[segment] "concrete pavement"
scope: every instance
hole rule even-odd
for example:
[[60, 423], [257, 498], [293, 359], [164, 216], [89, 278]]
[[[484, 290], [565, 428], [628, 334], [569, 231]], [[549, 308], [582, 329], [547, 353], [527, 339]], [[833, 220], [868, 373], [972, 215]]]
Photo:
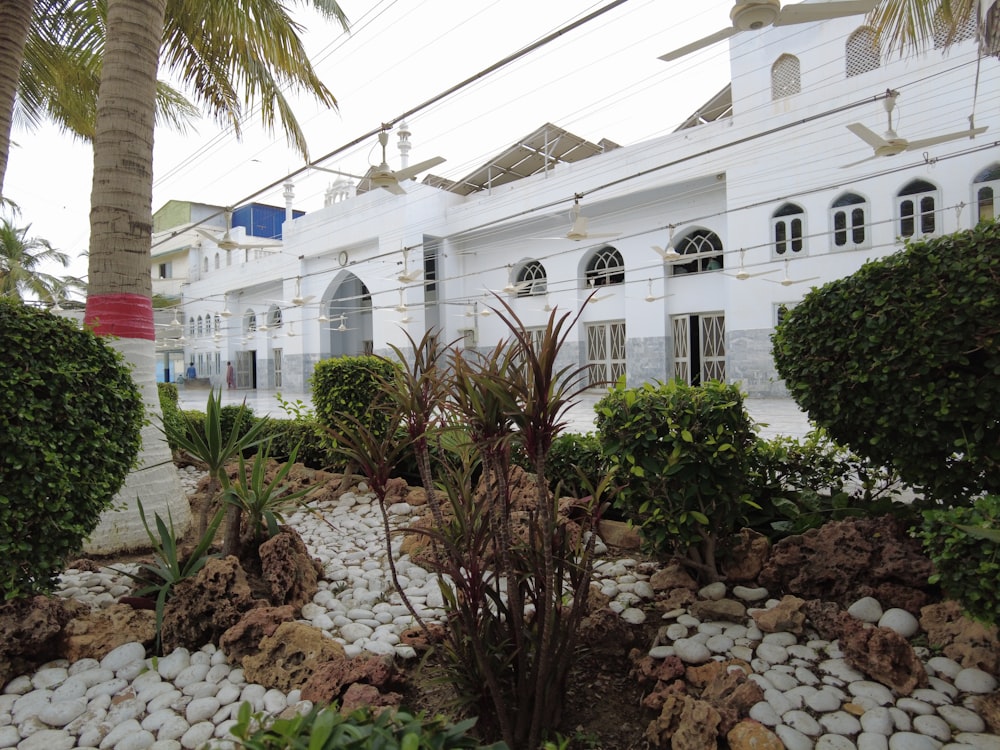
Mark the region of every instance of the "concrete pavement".
[[[767, 398], [747, 398], [746, 408], [752, 418], [761, 426], [760, 435], [764, 438], [779, 435], [802, 437], [809, 431], [810, 425], [806, 416], [791, 399]], [[222, 389], [222, 405], [246, 403], [256, 416], [290, 417], [282, 409], [276, 396], [276, 391], [263, 389], [254, 390]], [[595, 392], [589, 392], [580, 396], [577, 403], [570, 409], [568, 416], [568, 430], [581, 433], [593, 431], [595, 418], [594, 407], [603, 394]], [[209, 391], [204, 388], [189, 388], [181, 384], [178, 388], [180, 408], [204, 411]], [[278, 391], [283, 399], [292, 403], [300, 401], [311, 406], [311, 394], [282, 391]]]

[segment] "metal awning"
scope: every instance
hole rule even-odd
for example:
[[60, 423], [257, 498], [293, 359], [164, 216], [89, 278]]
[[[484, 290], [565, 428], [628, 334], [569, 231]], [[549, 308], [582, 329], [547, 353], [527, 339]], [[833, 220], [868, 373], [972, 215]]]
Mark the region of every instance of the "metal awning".
[[550, 123], [546, 123], [493, 158], [486, 164], [467, 176], [444, 187], [452, 192], [465, 195], [495, 187], [547, 171], [557, 164], [576, 162], [619, 147], [613, 142], [603, 139], [596, 145]]

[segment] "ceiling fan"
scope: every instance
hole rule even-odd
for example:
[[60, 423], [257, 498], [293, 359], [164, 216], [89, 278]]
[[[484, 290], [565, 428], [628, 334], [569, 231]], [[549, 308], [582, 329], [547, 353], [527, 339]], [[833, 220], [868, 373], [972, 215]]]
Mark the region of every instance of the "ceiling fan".
[[671, 61], [745, 31], [755, 31], [766, 27], [808, 23], [868, 13], [874, 8], [877, 0], [834, 0], [826, 2], [800, 3], [782, 6], [779, 0], [736, 0], [730, 15], [732, 25], [703, 38], [662, 55], [659, 60]]
[[196, 231], [213, 242], [222, 250], [226, 250], [258, 248], [264, 248], [280, 246], [281, 242], [272, 240], [263, 240], [253, 243], [240, 243], [235, 241], [231, 236], [233, 211], [227, 208], [225, 211], [226, 225], [226, 229], [221, 237], [205, 229], [196, 228]]
[[341, 314], [339, 317], [339, 326], [335, 327], [327, 327], [325, 330], [340, 332], [345, 332], [355, 330], [354, 328], [350, 328], [346, 326], [346, 314]]
[[444, 157], [435, 157], [401, 169], [396, 171], [391, 170], [386, 160], [386, 149], [388, 141], [388, 126], [384, 126], [378, 137], [382, 152], [382, 163], [377, 167], [371, 168], [365, 177], [373, 187], [383, 188], [389, 192], [398, 195], [407, 193], [400, 183], [405, 180], [413, 178], [419, 173], [427, 170], [445, 161]]
[[778, 269], [774, 269], [752, 273], [748, 272], [745, 268], [744, 261], [745, 249], [740, 249], [740, 257], [739, 268], [735, 274], [724, 274], [742, 281], [754, 277], [775, 273]]
[[290, 305], [300, 307], [305, 305], [312, 301], [316, 297], [313, 295], [309, 295], [303, 296], [301, 293], [301, 277], [297, 277], [296, 282], [295, 293], [290, 300], [268, 300], [278, 304], [287, 306]]
[[779, 284], [786, 287], [795, 284], [803, 283], [821, 278], [817, 276], [800, 279], [793, 279], [789, 277], [788, 270], [788, 262], [787, 258], [784, 262], [784, 273], [783, 278], [779, 280], [769, 279], [763, 279], [766, 281], [773, 283]]
[[880, 136], [861, 123], [851, 123], [845, 127], [873, 148], [873, 156], [843, 166], [848, 167], [879, 157], [893, 156], [903, 152], [915, 150], [966, 137], [971, 138], [987, 130], [988, 125], [912, 141], [899, 137], [893, 127], [892, 115], [899, 92], [889, 89], [882, 102], [887, 114], [888, 128], [884, 136]]
[[652, 287], [652, 281], [651, 277], [648, 281], [648, 288], [647, 295], [643, 299], [647, 302], [653, 302], [673, 295], [654, 295]]
[[412, 283], [418, 280], [422, 275], [424, 271], [417, 269], [410, 270], [408, 266], [408, 260], [410, 247], [402, 247], [403, 261], [403, 271], [395, 277], [398, 281], [404, 284]]
[[615, 233], [590, 233], [588, 230], [588, 218], [581, 213], [580, 202], [582, 195], [576, 194], [574, 197], [574, 203], [570, 211], [570, 215], [572, 222], [570, 229], [565, 235], [554, 237], [541, 237], [535, 239], [567, 239], [575, 241], [619, 236]]

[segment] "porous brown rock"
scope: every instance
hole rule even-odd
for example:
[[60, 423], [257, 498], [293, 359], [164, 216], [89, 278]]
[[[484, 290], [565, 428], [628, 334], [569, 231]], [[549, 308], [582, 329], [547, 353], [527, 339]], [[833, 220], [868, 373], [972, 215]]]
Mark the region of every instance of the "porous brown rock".
[[298, 622], [285, 622], [280, 624], [273, 634], [262, 639], [258, 653], [246, 655], [242, 661], [246, 680], [286, 692], [305, 685], [320, 664], [344, 657], [344, 650], [341, 644], [327, 637], [317, 628]]
[[577, 636], [577, 641], [591, 653], [610, 654], [624, 654], [631, 645], [634, 639], [633, 631], [619, 615], [607, 607], [593, 610], [590, 614], [581, 619]]
[[261, 544], [258, 550], [261, 567], [261, 576], [268, 586], [270, 604], [277, 606], [289, 604], [299, 610], [305, 604], [311, 601], [318, 589], [318, 582], [323, 573], [322, 566], [319, 561], [311, 557], [300, 536], [295, 530], [289, 527], [281, 527], [281, 531]]
[[742, 623], [746, 616], [746, 608], [744, 604], [731, 599], [721, 599], [717, 600], [702, 600], [692, 603], [689, 608], [690, 614], [703, 622], [718, 621], [725, 621], [737, 623]]
[[11, 600], [0, 604], [0, 687], [19, 674], [25, 673], [46, 662], [60, 657], [61, 645], [60, 638], [63, 628], [72, 618], [85, 612], [88, 608], [76, 602], [70, 602], [60, 598], [39, 595], [34, 597]]
[[100, 660], [111, 651], [121, 645], [131, 642], [141, 642], [148, 648], [154, 644], [156, 635], [155, 611], [147, 609], [136, 609], [127, 604], [119, 603], [103, 609], [82, 612], [69, 621], [63, 629], [61, 650], [64, 658], [72, 662], [87, 658]]
[[760, 723], [750, 719], [744, 719], [736, 724], [726, 735], [730, 750], [785, 750], [785, 746], [779, 738], [769, 729]]
[[1000, 643], [997, 626], [977, 622], [963, 615], [959, 604], [951, 599], [940, 603], [925, 606], [921, 610], [919, 619], [922, 629], [927, 633], [928, 643], [933, 648], [940, 648], [945, 655], [967, 668], [975, 667], [1000, 677]]
[[298, 611], [291, 605], [283, 605], [278, 607], [256, 607], [243, 614], [237, 623], [225, 631], [220, 638], [219, 645], [231, 661], [241, 664], [244, 657], [259, 651], [261, 641], [275, 632], [281, 623], [294, 621]]
[[642, 539], [641, 534], [638, 528], [626, 522], [609, 519], [601, 519], [598, 523], [598, 534], [605, 544], [611, 547], [628, 550], [636, 550], [641, 547]]
[[756, 581], [768, 557], [771, 545], [769, 539], [764, 535], [751, 529], [743, 528], [734, 538], [722, 557], [720, 568], [727, 582], [731, 584], [751, 582]]
[[990, 694], [980, 697], [976, 703], [977, 712], [986, 724], [990, 732], [994, 734], [1000, 734], [1000, 692], [995, 692]]
[[162, 631], [163, 647], [168, 652], [180, 646], [195, 650], [207, 643], [216, 643], [223, 633], [238, 622], [245, 612], [261, 603], [253, 597], [246, 574], [235, 555], [222, 558], [210, 558], [197, 574], [174, 585], [170, 596], [164, 608]]
[[803, 633], [806, 617], [803, 607], [805, 603], [804, 599], [791, 595], [786, 595], [773, 607], [766, 609], [757, 609], [752, 611], [751, 615], [760, 630], [766, 633], [788, 632], [798, 635]]
[[341, 702], [340, 713], [346, 715], [357, 709], [367, 707], [372, 708], [374, 714], [380, 713], [380, 709], [391, 708], [398, 708], [402, 702], [402, 695], [394, 692], [383, 693], [373, 686], [367, 684], [357, 683], [350, 686], [345, 692]]
[[804, 606], [811, 623], [821, 637], [828, 640], [838, 640], [845, 659], [849, 664], [869, 677], [891, 688], [901, 695], [909, 695], [915, 688], [927, 686], [928, 680], [923, 664], [907, 639], [889, 628], [870, 626], [828, 602], [807, 602]]
[[[806, 599], [821, 599], [835, 601], [843, 606], [881, 590], [883, 606], [912, 608], [917, 601], [926, 601], [922, 593], [928, 588], [927, 578], [932, 574], [932, 564], [922, 550], [919, 541], [909, 536], [906, 524], [892, 515], [866, 518], [851, 518], [829, 523], [800, 535], [790, 536], [774, 545], [757, 581], [774, 595], [790, 593]], [[920, 609], [907, 609], [916, 615]]]
[[710, 704], [680, 693], [670, 693], [666, 697], [658, 717], [649, 724], [644, 734], [645, 739], [655, 748], [670, 748], [670, 750], [715, 750], [718, 746], [718, 730], [721, 720], [718, 711]]
[[316, 704], [327, 704], [340, 700], [346, 689], [355, 684], [364, 684], [375, 688], [378, 693], [383, 693], [387, 688], [399, 685], [402, 679], [402, 675], [390, 659], [371, 655], [352, 658], [340, 655], [317, 666], [302, 688], [301, 699], [311, 701]]
[[695, 592], [699, 587], [699, 583], [680, 565], [675, 563], [666, 566], [652, 573], [649, 580], [650, 586], [656, 591], [671, 591], [675, 589], [687, 589]]

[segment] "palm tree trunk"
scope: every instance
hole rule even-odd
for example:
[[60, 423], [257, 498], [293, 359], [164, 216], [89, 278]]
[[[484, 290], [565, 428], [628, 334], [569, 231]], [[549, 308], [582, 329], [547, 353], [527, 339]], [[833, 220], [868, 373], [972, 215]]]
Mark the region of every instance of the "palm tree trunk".
[[0, 0], [0, 197], [3, 197], [3, 186], [10, 145], [13, 105], [24, 53], [24, 49], [35, 0]]
[[151, 300], [152, 162], [156, 80], [166, 0], [110, 0], [108, 4], [107, 37], [98, 101], [94, 147], [89, 266], [89, 291], [84, 322], [101, 334], [114, 336], [112, 343], [134, 367], [133, 375], [144, 397], [149, 423], [144, 429], [138, 467], [128, 476], [116, 499], [115, 510], [105, 514], [88, 543], [89, 552], [110, 552], [148, 545], [135, 500], [140, 497], [148, 514], [170, 515], [178, 534], [189, 527], [191, 514], [165, 439], [157, 427], [162, 418], [155, 379], [155, 333]]

